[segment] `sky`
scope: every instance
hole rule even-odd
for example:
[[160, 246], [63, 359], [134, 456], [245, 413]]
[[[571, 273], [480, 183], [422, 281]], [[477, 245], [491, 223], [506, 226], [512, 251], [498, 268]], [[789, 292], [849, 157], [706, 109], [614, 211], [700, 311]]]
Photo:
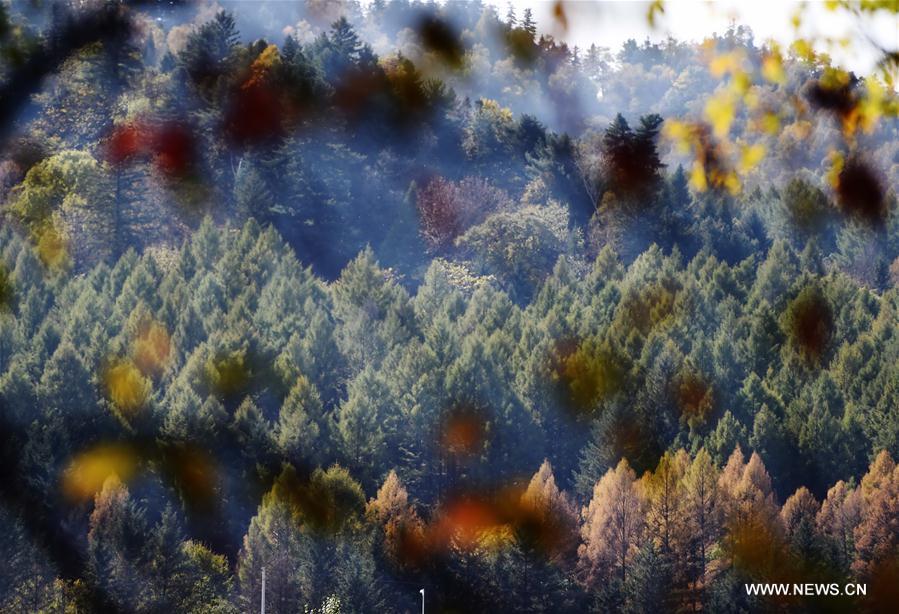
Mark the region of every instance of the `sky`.
[[[875, 15], [859, 18], [844, 11], [832, 12], [827, 9], [824, 2], [799, 2], [791, 0], [721, 0], [714, 2], [706, 0], [668, 0], [664, 2], [665, 12], [657, 17], [655, 29], [650, 28], [647, 22], [647, 13], [650, 3], [641, 1], [570, 0], [563, 3], [569, 27], [565, 32], [553, 16], [555, 2], [551, 0], [516, 0], [512, 3], [519, 18], [526, 7], [531, 8], [541, 32], [548, 32], [572, 46], [587, 47], [593, 43], [616, 50], [629, 38], [661, 40], [670, 34], [680, 40], [699, 41], [713, 33], [724, 33], [732, 21], [750, 26], [758, 44], [770, 38], [788, 46], [796, 37], [791, 18], [800, 9], [802, 16], [798, 35], [817, 40], [816, 48], [820, 51], [827, 51], [836, 62], [859, 74], [870, 74], [879, 58], [877, 48], [869, 42], [868, 36], [886, 49], [899, 49], [899, 17], [881, 12]], [[826, 45], [827, 36], [833, 39], [848, 38], [852, 43], [847, 49]], [[505, 0], [490, 0], [501, 16], [505, 16], [509, 3]]]

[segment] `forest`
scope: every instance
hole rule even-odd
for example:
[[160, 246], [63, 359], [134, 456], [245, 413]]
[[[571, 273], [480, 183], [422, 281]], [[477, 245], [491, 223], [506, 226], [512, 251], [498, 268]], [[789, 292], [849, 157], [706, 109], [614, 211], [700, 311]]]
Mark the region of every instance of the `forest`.
[[[0, 612], [259, 612], [264, 593], [266, 613], [420, 612], [490, 612], [893, 612], [899, 602], [899, 135], [895, 49], [867, 76], [849, 72], [803, 38], [784, 48], [737, 24], [700, 42], [629, 40], [619, 49], [571, 47], [538, 28], [531, 10], [472, 1], [142, 2], [2, 0], [0, 8], [0, 547]], [[751, 596], [748, 582], [864, 584], [865, 596]], [[895, 5], [834, 3], [860, 12], [897, 11]]]

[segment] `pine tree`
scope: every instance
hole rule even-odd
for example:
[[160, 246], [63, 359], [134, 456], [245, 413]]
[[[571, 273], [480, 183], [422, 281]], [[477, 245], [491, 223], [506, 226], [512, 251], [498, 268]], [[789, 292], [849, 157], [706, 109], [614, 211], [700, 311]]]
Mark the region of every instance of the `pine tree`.
[[816, 365], [820, 364], [828, 358], [833, 329], [833, 316], [832, 309], [820, 286], [811, 282], [801, 289], [794, 299], [789, 302], [781, 320], [781, 326], [792, 351], [807, 364]]
[[11, 611], [38, 611], [51, 608], [50, 603], [54, 596], [52, 586], [56, 570], [49, 559], [36, 547], [20, 517], [5, 508], [0, 514], [0, 545], [6, 555], [0, 562], [0, 603], [4, 609]]
[[646, 541], [634, 557], [631, 572], [624, 586], [625, 602], [622, 611], [631, 613], [671, 611], [674, 606], [672, 601], [671, 590], [674, 580], [674, 573], [671, 559], [663, 556], [653, 541]]
[[205, 610], [219, 612], [223, 614], [235, 614], [240, 611], [234, 603], [233, 578], [225, 557], [214, 553], [202, 544], [192, 541], [182, 542], [181, 551], [183, 559], [182, 573], [173, 580], [178, 592], [180, 609], [191, 612]]
[[47, 414], [55, 416], [70, 427], [73, 439], [77, 442], [95, 438], [104, 433], [108, 433], [112, 424], [109, 415], [100, 411], [94, 377], [72, 345], [68, 342], [61, 342], [45, 366], [36, 390]]
[[371, 368], [367, 368], [349, 383], [347, 400], [341, 404], [336, 417], [336, 433], [344, 456], [353, 469], [372, 476], [375, 467], [379, 467], [386, 458], [387, 451], [385, 447], [386, 439], [390, 432], [391, 422], [389, 392], [382, 380]]
[[798, 275], [798, 257], [785, 241], [775, 241], [769, 249], [765, 260], [759, 267], [755, 280], [750, 298], [750, 305], [757, 305], [762, 301], [776, 309], [780, 310], [790, 296], [789, 290]]
[[242, 159], [235, 178], [234, 191], [234, 201], [238, 220], [250, 217], [257, 219], [261, 223], [271, 222], [272, 212], [276, 206], [274, 198], [264, 179], [253, 162]]
[[808, 489], [801, 487], [786, 500], [781, 510], [781, 517], [785, 530], [787, 540], [795, 555], [805, 562], [810, 563], [819, 556], [819, 548], [816, 542], [815, 521], [820, 506]]
[[385, 523], [394, 518], [414, 514], [414, 510], [409, 506], [408, 493], [395, 471], [391, 470], [378, 490], [376, 497], [369, 501], [367, 505], [367, 513], [372, 515], [380, 523]]
[[234, 412], [230, 427], [242, 454], [249, 462], [257, 462], [261, 459], [265, 459], [271, 449], [271, 428], [265, 417], [250, 397], [246, 397]]
[[264, 497], [244, 537], [238, 567], [238, 575], [244, 608], [254, 608], [260, 601], [262, 568], [266, 571], [266, 604], [276, 613], [298, 612], [304, 603], [309, 603], [313, 590], [312, 547], [309, 537], [301, 530], [302, 512], [290, 495], [293, 473], [287, 469], [278, 479], [273, 487]]
[[371, 540], [361, 539], [352, 541], [343, 539], [339, 541], [335, 549], [335, 560], [340, 562], [334, 566], [331, 586], [340, 600], [341, 606], [350, 611], [383, 611], [388, 602], [385, 596], [384, 584], [377, 569], [371, 550]]
[[748, 439], [746, 429], [743, 425], [739, 423], [730, 411], [726, 411], [715, 428], [706, 439], [706, 447], [717, 464], [722, 464], [735, 447], [745, 447]]
[[360, 68], [369, 61], [370, 50], [362, 44], [354, 28], [345, 17], [341, 17], [332, 24], [327, 35], [321, 35], [314, 45], [314, 53], [324, 69], [324, 73], [328, 81], [336, 84], [350, 76], [350, 71]]
[[180, 603], [183, 598], [179, 591], [178, 576], [184, 572], [185, 562], [181, 551], [182, 537], [181, 528], [173, 508], [169, 505], [164, 510], [156, 525], [150, 532], [145, 555], [148, 584], [143, 600], [147, 609], [170, 609]]
[[629, 157], [633, 153], [632, 148], [635, 134], [621, 113], [617, 113], [611, 124], [604, 131], [602, 139], [603, 153], [608, 161], [607, 175], [614, 180], [616, 175], [621, 172], [617, 166], [630, 162]]
[[102, 491], [96, 495], [93, 511], [90, 516], [89, 531], [87, 537], [88, 572], [96, 585], [102, 587], [112, 607], [130, 611], [137, 611], [144, 589], [141, 580], [144, 571], [142, 550], [147, 538], [144, 514], [131, 499], [128, 491], [115, 475], [104, 482]]
[[516, 28], [517, 22], [514, 5], [510, 2], [508, 4], [506, 16], [506, 26], [510, 29]]
[[824, 548], [829, 560], [833, 562], [835, 569], [847, 575], [855, 555], [855, 530], [862, 520], [861, 495], [859, 488], [853, 488], [842, 480], [829, 489], [816, 518], [817, 531], [824, 544]]
[[640, 117], [640, 125], [635, 132], [619, 112], [603, 134], [602, 145], [603, 175], [608, 189], [619, 199], [626, 200], [633, 199], [637, 201], [653, 198], [661, 177], [662, 163], [658, 153], [656, 143], [663, 119], [655, 114]]
[[531, 8], [525, 8], [521, 22], [521, 29], [525, 31], [530, 37], [531, 42], [533, 43], [536, 37], [537, 27], [536, 29], [536, 24], [533, 18], [533, 14]]
[[866, 225], [861, 223], [850, 221], [842, 226], [837, 236], [836, 243], [837, 249], [832, 258], [836, 265], [860, 283], [870, 288], [878, 289], [884, 287], [887, 280], [889, 261], [886, 257], [887, 251], [884, 243], [886, 239], [885, 233], [878, 229], [872, 229]]
[[204, 95], [209, 96], [213, 95], [216, 81], [226, 75], [234, 52], [239, 42], [239, 36], [233, 14], [220, 10], [210, 21], [204, 24], [190, 35], [183, 49], [178, 56], [178, 64], [185, 69], [188, 75]]
[[315, 387], [304, 377], [300, 375], [284, 400], [280, 410], [274, 438], [280, 450], [287, 460], [297, 466], [304, 464], [317, 465], [321, 463], [326, 452], [324, 445], [326, 435], [321, 425], [324, 416], [322, 404]]
[[341, 17], [331, 26], [330, 37], [331, 43], [340, 55], [349, 58], [356, 57], [360, 51], [361, 47], [359, 38], [355, 31], [345, 17]]
[[749, 443], [771, 469], [775, 485], [779, 492], [784, 492], [784, 488], [789, 488], [797, 477], [791, 467], [795, 463], [795, 459], [791, 453], [789, 438], [780, 418], [769, 409], [767, 404], [763, 404], [755, 416], [752, 433], [749, 438]]
[[672, 192], [672, 202], [677, 211], [684, 211], [691, 201], [688, 185], [688, 180], [681, 164], [679, 165], [670, 179], [670, 184]]

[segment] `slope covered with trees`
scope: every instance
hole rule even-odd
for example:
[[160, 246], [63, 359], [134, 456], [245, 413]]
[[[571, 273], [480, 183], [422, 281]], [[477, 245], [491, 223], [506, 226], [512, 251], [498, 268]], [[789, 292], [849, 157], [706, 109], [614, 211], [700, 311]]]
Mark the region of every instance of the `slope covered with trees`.
[[748, 29], [734, 28], [701, 44], [629, 42], [618, 52], [572, 49], [536, 31], [532, 16], [473, 3], [434, 5], [398, 2], [262, 4], [254, 15], [243, 6], [66, 5], [2, 4], [3, 88], [24, 87], [23, 70], [48, 72], [26, 101], [6, 95], [0, 183], [0, 523], [6, 556], [0, 563], [0, 608], [11, 611], [244, 612], [259, 607], [265, 567], [267, 612], [416, 612], [424, 587], [429, 611], [754, 611], [815, 609], [822, 601], [747, 595], [745, 582], [866, 583], [868, 597], [827, 599], [831, 608], [890, 609], [899, 577], [899, 227], [896, 101], [888, 82], [848, 74], [806, 46], [757, 45]]
[[[242, 609], [258, 602], [261, 566], [268, 568], [271, 607], [286, 612], [336, 596], [348, 611], [371, 611], [396, 602], [414, 610], [416, 581], [446, 607], [488, 609], [513, 598], [519, 610], [618, 606], [643, 608], [744, 600], [740, 578], [814, 577], [870, 579], [891, 569], [895, 455], [896, 291], [878, 295], [839, 272], [811, 277], [787, 243], [775, 243], [764, 260], [728, 264], [703, 250], [689, 261], [653, 247], [625, 267], [608, 247], [583, 271], [563, 255], [530, 304], [519, 305], [487, 278], [460, 282], [452, 265], [436, 260], [412, 295], [365, 250], [329, 285], [304, 268], [274, 230], [249, 223], [240, 230], [218, 229], [207, 221], [183, 248], [169, 255], [125, 253], [113, 266], [99, 264], [84, 275], [47, 278], [34, 248], [6, 230], [1, 254], [14, 286], [2, 323], [4, 431], [9, 504], [5, 520], [17, 559], [9, 562], [8, 597], [52, 606], [88, 598], [110, 600], [127, 610], [204, 607], [213, 602]], [[29, 540], [60, 518], [70, 518], [51, 544]], [[53, 583], [53, 577], [88, 571], [83, 580]], [[28, 496], [41, 504], [24, 512]]]

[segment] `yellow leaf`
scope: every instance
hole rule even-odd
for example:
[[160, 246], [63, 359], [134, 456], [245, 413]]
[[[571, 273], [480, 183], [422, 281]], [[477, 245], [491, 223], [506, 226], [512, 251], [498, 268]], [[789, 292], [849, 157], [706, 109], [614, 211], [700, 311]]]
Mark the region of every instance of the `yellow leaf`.
[[892, 64], [884, 62], [880, 63], [880, 77], [883, 79], [886, 86], [889, 90], [895, 92], [896, 90], [896, 81], [895, 74], [899, 68], [896, 64]]
[[839, 68], [828, 66], [823, 72], [820, 78], [819, 83], [824, 87], [831, 90], [835, 90], [847, 86], [850, 82], [851, 78], [848, 72]]
[[740, 192], [742, 187], [738, 177], [733, 171], [729, 171], [729, 172], [725, 174], [722, 181], [725, 187], [731, 195], [738, 195]]
[[138, 468], [138, 458], [132, 449], [119, 444], [103, 444], [74, 457], [62, 476], [62, 490], [67, 497], [77, 500], [89, 499], [101, 490], [105, 481], [113, 477], [126, 481], [132, 477]]
[[144, 375], [152, 375], [160, 373], [163, 369], [170, 354], [171, 344], [169, 335], [164, 326], [157, 322], [149, 322], [142, 326], [137, 337], [134, 342], [133, 356], [136, 365]]
[[280, 60], [280, 56], [278, 48], [275, 44], [270, 44], [262, 52], [255, 61], [259, 64], [260, 67], [269, 68], [276, 64]]
[[208, 359], [205, 366], [205, 372], [209, 383], [218, 394], [227, 396], [237, 394], [244, 390], [250, 381], [251, 373], [246, 357], [246, 352], [243, 348]]
[[783, 67], [782, 59], [779, 53], [772, 52], [766, 55], [763, 59], [761, 68], [762, 76], [770, 82], [775, 83], [783, 86], [787, 82], [786, 74]]
[[876, 78], [870, 78], [865, 81], [867, 89], [866, 96], [862, 99], [857, 108], [858, 114], [858, 124], [866, 134], [871, 134], [883, 114], [883, 102], [885, 98], [885, 91], [883, 87]]
[[744, 146], [741, 148], [740, 167], [741, 172], [745, 174], [749, 172], [763, 160], [767, 150], [763, 144], [757, 144], [749, 146]]
[[494, 551], [506, 548], [516, 540], [513, 528], [510, 524], [501, 524], [488, 527], [484, 529], [479, 533], [477, 543], [478, 547], [485, 550]]
[[815, 53], [810, 43], [806, 40], [800, 38], [793, 42], [792, 49], [795, 55], [801, 59], [810, 62], [815, 62]]
[[761, 128], [766, 134], [775, 135], [780, 131], [780, 120], [778, 115], [772, 112], [768, 112], [763, 115], [760, 121]]
[[830, 161], [830, 167], [826, 174], [826, 178], [829, 184], [835, 189], [839, 186], [839, 178], [844, 166], [845, 161], [841, 153], [835, 150], [832, 150], [829, 155]]
[[693, 164], [690, 176], [690, 186], [697, 191], [705, 191], [708, 186], [705, 171], [702, 164], [698, 161]]
[[115, 406], [127, 413], [132, 413], [144, 406], [150, 392], [150, 384], [143, 376], [140, 371], [131, 360], [120, 360], [107, 369], [104, 375], [104, 380], [108, 396]]
[[735, 105], [731, 96], [725, 92], [721, 92], [708, 100], [705, 109], [705, 114], [712, 126], [715, 136], [719, 138], [725, 138], [729, 132], [730, 128], [735, 116]]
[[728, 53], [717, 55], [710, 61], [709, 69], [712, 76], [719, 78], [724, 76], [725, 74], [732, 73], [739, 69], [740, 62], [742, 57], [736, 50]]
[[751, 85], [751, 78], [747, 72], [740, 70], [736, 70], [733, 74], [731, 84], [731, 88], [737, 96], [745, 96], [748, 92]]
[[656, 22], [656, 18], [657, 14], [664, 14], [665, 10], [662, 0], [654, 0], [650, 5], [648, 9], [647, 16], [647, 21], [650, 27], [655, 29]]
[[46, 224], [43, 228], [38, 231], [36, 248], [38, 255], [41, 260], [48, 268], [57, 269], [65, 268], [68, 263], [68, 243], [65, 237], [51, 224]]
[[690, 128], [686, 123], [673, 120], [665, 121], [663, 129], [663, 134], [666, 138], [675, 142], [678, 152], [684, 154], [688, 153], [690, 149], [692, 132]]
[[664, 123], [662, 133], [668, 138], [674, 140], [682, 140], [688, 137], [689, 131], [686, 123], [675, 120], [669, 120]]

